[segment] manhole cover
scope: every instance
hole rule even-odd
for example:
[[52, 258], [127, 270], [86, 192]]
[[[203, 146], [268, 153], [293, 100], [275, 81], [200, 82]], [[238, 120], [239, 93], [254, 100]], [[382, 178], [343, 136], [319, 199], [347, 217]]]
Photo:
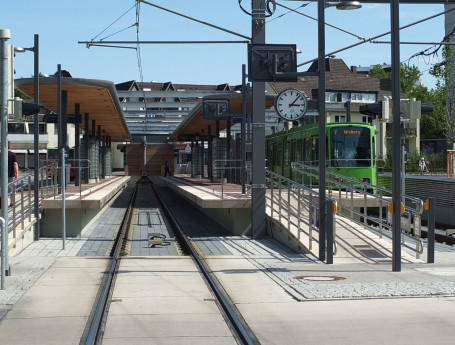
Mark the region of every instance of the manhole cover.
[[344, 277], [334, 276], [297, 276], [293, 278], [300, 280], [317, 281], [331, 281], [342, 280], [346, 279]]

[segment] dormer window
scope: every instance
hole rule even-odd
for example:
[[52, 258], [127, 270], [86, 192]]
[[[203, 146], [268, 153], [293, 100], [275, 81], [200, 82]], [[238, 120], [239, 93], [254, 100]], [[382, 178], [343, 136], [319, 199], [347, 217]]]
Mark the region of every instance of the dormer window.
[[327, 103], [331, 103], [344, 102], [348, 101], [349, 93], [345, 92], [326, 92], [326, 96], [325, 98]]
[[351, 93], [351, 101], [353, 102], [370, 103], [374, 103], [376, 100], [376, 94], [372, 93]]

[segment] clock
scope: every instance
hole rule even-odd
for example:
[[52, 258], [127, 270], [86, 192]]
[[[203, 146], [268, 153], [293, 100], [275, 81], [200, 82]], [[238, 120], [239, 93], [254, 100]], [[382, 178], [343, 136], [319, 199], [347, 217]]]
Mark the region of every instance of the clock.
[[293, 121], [298, 120], [306, 113], [307, 109], [307, 100], [303, 93], [295, 89], [286, 89], [278, 94], [275, 100], [275, 109], [279, 116], [285, 120], [289, 121]]

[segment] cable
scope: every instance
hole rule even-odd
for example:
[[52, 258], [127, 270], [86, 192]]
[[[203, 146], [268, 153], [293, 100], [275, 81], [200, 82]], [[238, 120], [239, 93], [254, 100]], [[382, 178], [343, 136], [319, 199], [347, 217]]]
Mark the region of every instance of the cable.
[[148, 110], [146, 97], [144, 89], [144, 82], [142, 64], [141, 54], [140, 43], [140, 36], [139, 32], [140, 24], [140, 1], [136, 1], [136, 28], [137, 26], [136, 32], [137, 42], [136, 46], [137, 58], [139, 72], [141, 83], [141, 89], [143, 97], [143, 101], [145, 109], [145, 118], [144, 120], [145, 126], [144, 125], [145, 133], [147, 133], [148, 114]]
[[[120, 16], [113, 22], [92, 39], [92, 41], [94, 40], [104, 32], [108, 29], [119, 20], [129, 12], [137, 5], [135, 4]], [[128, 27], [129, 28], [132, 26]], [[111, 36], [106, 36], [109, 37]]]
[[[274, 18], [266, 22], [267, 24], [277, 19], [279, 19], [290, 13], [295, 12], [300, 13], [296, 11], [298, 10], [297, 9], [305, 7], [310, 3], [305, 3], [307, 4], [303, 4], [294, 9], [289, 9], [289, 11]], [[281, 6], [279, 3], [278, 6]]]
[[[360, 36], [345, 30], [341, 28], [325, 22], [324, 24], [335, 29], [343, 32], [355, 37], [360, 40], [364, 40], [364, 37]], [[279, 6], [289, 10], [290, 12], [294, 12], [310, 19], [315, 20], [313, 21], [318, 21], [318, 19], [311, 16], [305, 14], [296, 10], [297, 9], [292, 9], [286, 6], [281, 4], [276, 4]], [[308, 3], [301, 6], [299, 7], [303, 7], [308, 5]]]
[[[273, 15], [275, 13], [277, 4], [276, 1], [277, 0], [266, 0], [266, 6], [265, 10], [267, 14], [266, 13], [265, 17], [269, 17]], [[252, 16], [252, 13], [248, 12], [241, 4], [243, 0], [238, 0], [239, 7], [240, 7], [243, 12], [249, 16]], [[272, 6], [272, 7], [269, 6], [273, 5]]]

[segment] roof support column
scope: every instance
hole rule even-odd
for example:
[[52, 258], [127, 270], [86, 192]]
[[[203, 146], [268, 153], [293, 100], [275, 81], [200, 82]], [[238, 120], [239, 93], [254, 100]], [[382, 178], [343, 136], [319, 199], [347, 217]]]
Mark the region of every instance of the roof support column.
[[195, 177], [194, 176], [193, 171], [193, 166], [192, 168], [193, 163], [192, 160], [193, 162], [194, 148], [194, 141], [192, 138], [191, 143], [191, 171], [190, 169], [191, 178]]
[[212, 174], [213, 166], [213, 151], [212, 153], [213, 144], [211, 132], [211, 125], [208, 125], [208, 177], [210, 180], [210, 182], [213, 182], [213, 172]]
[[204, 129], [202, 129], [201, 132], [201, 178], [203, 178], [205, 177], [204, 173], [205, 159], [204, 140]]
[[232, 164], [231, 149], [231, 126], [230, 120], [227, 120], [226, 129], [227, 127], [227, 132], [226, 153], [228, 170], [226, 175], [224, 176], [227, 176], [227, 182], [230, 183], [232, 182], [231, 171]]
[[84, 116], [84, 127], [85, 131], [84, 140], [85, 144], [84, 148], [85, 158], [85, 183], [88, 184], [89, 182], [90, 167], [89, 158], [89, 139], [90, 135], [89, 126], [89, 113], [85, 113]]
[[97, 132], [96, 139], [98, 147], [98, 162], [97, 181], [101, 180], [102, 178], [101, 164], [102, 160], [101, 147], [102, 149], [101, 142], [101, 125], [98, 125], [97, 128]]
[[[80, 159], [80, 124], [76, 120], [75, 127], [75, 148], [73, 165], [75, 170], [75, 186], [80, 186], [80, 169], [79, 171], [80, 163], [79, 165]], [[75, 113], [76, 115], [80, 113], [80, 104], [76, 102], [75, 107]]]

